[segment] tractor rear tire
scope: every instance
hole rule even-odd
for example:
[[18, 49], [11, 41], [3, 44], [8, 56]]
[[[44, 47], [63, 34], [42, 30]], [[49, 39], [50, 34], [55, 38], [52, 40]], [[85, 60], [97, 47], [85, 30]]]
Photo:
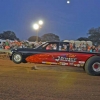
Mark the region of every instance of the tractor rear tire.
[[90, 58], [89, 58], [86, 63], [85, 66], [85, 70], [87, 74], [95, 76], [99, 76], [100, 74], [100, 57], [98, 56], [94, 56]]

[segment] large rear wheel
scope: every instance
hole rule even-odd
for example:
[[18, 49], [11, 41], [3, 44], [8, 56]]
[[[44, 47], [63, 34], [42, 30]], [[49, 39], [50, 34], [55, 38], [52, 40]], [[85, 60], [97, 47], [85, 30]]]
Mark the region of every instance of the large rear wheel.
[[86, 63], [85, 66], [85, 70], [89, 75], [93, 75], [96, 76], [100, 75], [100, 57], [98, 56], [94, 56], [90, 58], [89, 58]]

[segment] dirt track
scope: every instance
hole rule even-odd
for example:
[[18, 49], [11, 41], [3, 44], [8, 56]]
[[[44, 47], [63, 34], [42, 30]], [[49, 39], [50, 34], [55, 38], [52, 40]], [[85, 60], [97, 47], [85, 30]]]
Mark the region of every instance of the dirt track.
[[7, 58], [3, 58], [1, 59], [0, 60], [0, 100], [99, 100], [100, 98], [100, 76], [91, 76], [86, 74], [81, 68], [77, 68], [61, 66], [40, 65], [36, 65], [38, 66], [38, 70], [33, 70], [32, 68], [33, 64], [15, 64], [8, 59]]

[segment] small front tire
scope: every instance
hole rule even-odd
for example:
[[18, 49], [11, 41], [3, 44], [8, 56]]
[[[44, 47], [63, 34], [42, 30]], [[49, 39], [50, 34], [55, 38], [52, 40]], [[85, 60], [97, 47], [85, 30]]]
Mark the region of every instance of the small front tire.
[[20, 64], [22, 61], [22, 55], [19, 53], [14, 53], [12, 56], [12, 61], [17, 64]]

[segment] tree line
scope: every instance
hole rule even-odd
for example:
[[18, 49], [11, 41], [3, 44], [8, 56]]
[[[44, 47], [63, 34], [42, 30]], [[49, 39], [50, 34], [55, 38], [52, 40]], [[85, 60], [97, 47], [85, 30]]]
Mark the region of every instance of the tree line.
[[93, 28], [89, 29], [88, 34], [87, 32], [87, 37], [81, 37], [76, 40], [78, 40], [82, 41], [83, 40], [88, 41], [92, 41], [93, 43], [93, 45], [100, 45], [100, 27], [96, 28]]
[[[96, 28], [92, 28], [88, 30], [87, 37], [80, 37], [77, 39], [75, 40], [84, 41], [92, 41], [94, 45], [100, 45], [100, 27]], [[60, 37], [58, 35], [51, 33], [45, 33], [47, 34], [42, 35], [44, 36], [38, 37], [38, 41], [60, 41]], [[5, 39], [16, 40], [20, 41], [20, 40], [13, 31], [5, 31], [2, 33], [0, 33], [0, 39]], [[36, 41], [37, 36], [32, 36], [27, 39], [27, 40], [32, 42]]]

